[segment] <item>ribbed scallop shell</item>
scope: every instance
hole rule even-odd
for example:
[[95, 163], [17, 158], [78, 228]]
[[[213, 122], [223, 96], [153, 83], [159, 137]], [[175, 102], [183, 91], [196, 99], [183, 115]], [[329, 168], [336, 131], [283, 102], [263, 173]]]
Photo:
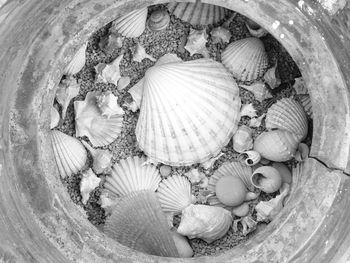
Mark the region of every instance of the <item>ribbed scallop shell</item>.
[[51, 114], [50, 125], [50, 129], [52, 129], [56, 127], [57, 126], [58, 126], [60, 119], [60, 115], [57, 109], [55, 108], [57, 107], [51, 106]]
[[150, 158], [159, 162], [173, 166], [190, 165], [196, 163], [202, 163], [217, 155], [228, 142], [236, 130], [240, 118], [239, 113], [240, 103], [238, 87], [231, 75], [221, 64], [209, 59], [199, 59], [194, 61], [170, 63], [152, 67], [145, 74], [143, 98], [139, 117], [136, 129], [136, 137], [140, 147]]
[[112, 26], [112, 31], [116, 31], [122, 35], [126, 37], [134, 38], [138, 37], [144, 32], [146, 25], [147, 16], [148, 10], [147, 8], [141, 8], [143, 9], [138, 9], [131, 12], [113, 21]]
[[312, 119], [313, 117], [312, 105], [310, 97], [308, 94], [300, 94], [302, 95], [297, 95], [300, 102], [303, 107], [306, 114]]
[[168, 8], [170, 12], [180, 19], [193, 25], [209, 25], [217, 23], [223, 20], [228, 12], [228, 10], [224, 8], [219, 6], [202, 3], [200, 1], [196, 1], [196, 3], [181, 3], [173, 2], [168, 4]]
[[72, 75], [76, 74], [84, 67], [86, 60], [86, 54], [85, 54], [87, 46], [87, 43], [85, 43], [79, 48], [77, 52], [74, 56], [71, 61], [66, 67], [63, 74], [66, 75]]
[[114, 165], [111, 175], [106, 176], [106, 180], [104, 186], [107, 189], [120, 196], [125, 196], [133, 192], [141, 190], [145, 190], [156, 191], [161, 180], [159, 173], [155, 166], [148, 164], [144, 163], [148, 160], [144, 157], [141, 158], [136, 156], [124, 159]]
[[248, 82], [253, 81], [263, 76], [267, 68], [268, 64], [268, 59], [267, 54], [265, 50], [263, 42], [257, 38], [252, 37], [239, 40], [232, 43], [222, 52], [222, 62], [225, 66], [233, 75], [237, 79], [244, 82]]
[[165, 179], [160, 183], [157, 191], [158, 195], [162, 208], [164, 212], [172, 212], [179, 213], [189, 205], [192, 203], [191, 185], [187, 178], [183, 176], [175, 175], [166, 179]]
[[275, 129], [275, 128], [291, 132], [296, 134], [300, 136], [301, 140], [307, 136], [308, 130], [308, 123], [306, 114], [302, 106], [296, 100], [289, 98], [283, 98], [275, 103], [269, 108], [267, 112], [265, 121], [267, 129]]
[[114, 141], [120, 134], [123, 123], [123, 114], [116, 114], [107, 118], [106, 116], [102, 116], [101, 112], [98, 106], [96, 97], [102, 94], [99, 92], [89, 92], [86, 96], [84, 101], [74, 101], [75, 118], [76, 132], [76, 136], [87, 136], [92, 144], [96, 147], [108, 145]]
[[106, 234], [120, 243], [138, 251], [153, 255], [168, 257], [178, 257], [178, 252], [170, 230], [165, 216], [161, 209], [159, 202], [157, 199], [156, 194], [150, 191], [140, 191], [131, 194], [115, 205], [111, 216], [107, 218], [104, 229]]
[[233, 140], [233, 149], [237, 152], [241, 153], [251, 149], [253, 148], [253, 137], [252, 139], [253, 130], [247, 126], [243, 125], [241, 126], [240, 126], [235, 134], [234, 133]]
[[84, 147], [81, 142], [77, 139], [73, 137], [67, 135], [61, 132], [56, 130], [51, 130], [51, 140], [56, 163], [58, 167], [61, 177], [64, 178], [80, 171], [84, 166], [87, 160], [87, 153]]

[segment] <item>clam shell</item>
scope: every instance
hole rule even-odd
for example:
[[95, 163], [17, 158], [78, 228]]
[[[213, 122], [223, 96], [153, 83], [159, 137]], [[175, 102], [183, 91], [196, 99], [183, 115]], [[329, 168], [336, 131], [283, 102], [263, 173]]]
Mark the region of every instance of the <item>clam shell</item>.
[[150, 191], [140, 191], [128, 195], [114, 207], [111, 217], [107, 217], [104, 229], [106, 234], [120, 243], [131, 248], [148, 254], [167, 257], [178, 257], [179, 255], [165, 216], [161, 209], [159, 202], [157, 199], [156, 194]]
[[224, 208], [204, 205], [190, 205], [183, 211], [181, 221], [177, 231], [179, 234], [187, 236], [191, 239], [194, 238], [198, 238], [202, 239], [208, 243], [210, 243], [222, 237], [226, 234], [230, 227], [232, 222], [232, 218], [231, 213]]
[[87, 136], [94, 147], [108, 145], [114, 141], [120, 134], [123, 122], [123, 114], [117, 114], [110, 117], [109, 119], [101, 114], [100, 110], [97, 105], [96, 97], [102, 94], [99, 92], [89, 92], [86, 96], [85, 101], [75, 101], [74, 104], [75, 116], [76, 136]]
[[61, 132], [56, 130], [51, 130], [51, 140], [56, 163], [58, 167], [61, 177], [64, 178], [80, 171], [84, 166], [87, 160], [87, 153], [84, 147], [81, 142], [77, 139], [73, 137], [67, 135]]
[[233, 176], [222, 176], [217, 182], [215, 186], [215, 190], [216, 196], [219, 200], [222, 203], [227, 206], [231, 206], [233, 207], [241, 205], [245, 200], [247, 192], [247, 188], [245, 186], [243, 182], [239, 177]]
[[253, 148], [253, 137], [252, 139], [253, 130], [247, 126], [243, 125], [241, 126], [240, 126], [235, 134], [234, 133], [233, 140], [233, 149], [237, 152], [241, 153], [251, 149]]
[[148, 11], [147, 6], [146, 8], [138, 9], [131, 12], [113, 21], [111, 31], [116, 31], [122, 35], [126, 37], [134, 38], [138, 37], [144, 32], [146, 25], [147, 15]]
[[161, 180], [159, 173], [155, 166], [144, 163], [147, 161], [145, 157], [139, 158], [141, 157], [131, 157], [122, 160], [118, 163], [113, 166], [112, 173], [106, 177], [104, 187], [114, 193], [120, 196], [125, 196], [133, 192], [141, 190], [145, 190], [156, 191]]
[[90, 169], [82, 174], [82, 179], [80, 183], [80, 191], [82, 198], [82, 202], [85, 206], [90, 196], [90, 194], [94, 189], [98, 187], [101, 180], [102, 179], [98, 178], [92, 170], [91, 167]]
[[307, 135], [308, 131], [308, 122], [307, 117], [303, 108], [296, 100], [289, 98], [283, 98], [271, 106], [268, 110], [266, 116], [265, 123], [267, 129], [279, 129], [291, 132], [297, 134], [300, 138], [300, 140], [304, 139]]
[[253, 173], [251, 177], [251, 181], [253, 185], [257, 188], [261, 189], [263, 192], [268, 193], [273, 193], [279, 190], [282, 184], [282, 178], [278, 170], [275, 168], [271, 166], [263, 166], [258, 168], [253, 172]]
[[283, 162], [292, 159], [295, 155], [300, 139], [301, 138], [294, 134], [287, 131], [279, 130], [272, 130], [274, 131], [264, 132], [257, 137], [254, 142], [254, 150], [260, 153], [261, 156], [266, 159], [277, 162]]
[[202, 163], [217, 155], [228, 142], [236, 130], [239, 119], [240, 100], [238, 87], [229, 73], [221, 64], [209, 59], [200, 59], [195, 61], [169, 63], [150, 68], [145, 74], [144, 89], [140, 113], [136, 129], [136, 136], [140, 149], [153, 160], [172, 166], [190, 165], [196, 163]]
[[165, 10], [155, 10], [157, 11], [152, 12], [147, 22], [148, 28], [153, 31], [162, 31], [162, 30], [166, 29], [169, 24], [170, 20], [170, 16], [168, 12]]
[[78, 73], [84, 67], [86, 60], [86, 54], [85, 54], [87, 46], [87, 42], [80, 47], [75, 55], [71, 61], [66, 67], [63, 73], [65, 75], [73, 75]]
[[170, 12], [180, 19], [193, 25], [207, 25], [214, 24], [219, 22], [225, 18], [226, 14], [228, 14], [228, 9], [215, 5], [205, 4], [200, 1], [196, 1], [196, 3], [179, 3], [173, 2], [168, 4], [167, 6]]
[[71, 100], [76, 97], [79, 93], [80, 89], [80, 85], [78, 83], [75, 78], [69, 77], [68, 78], [61, 81], [56, 92], [55, 97], [57, 101], [60, 105], [62, 109], [62, 118], [64, 121], [66, 114], [66, 112]]
[[239, 40], [232, 43], [222, 52], [222, 62], [225, 66], [233, 75], [237, 79], [244, 82], [250, 82], [262, 77], [263, 76], [268, 65], [268, 59], [263, 43], [260, 39], [251, 37]]
[[157, 191], [158, 195], [162, 208], [164, 212], [172, 212], [179, 213], [189, 205], [192, 203], [191, 185], [187, 178], [183, 176], [175, 175], [165, 179], [160, 183]]

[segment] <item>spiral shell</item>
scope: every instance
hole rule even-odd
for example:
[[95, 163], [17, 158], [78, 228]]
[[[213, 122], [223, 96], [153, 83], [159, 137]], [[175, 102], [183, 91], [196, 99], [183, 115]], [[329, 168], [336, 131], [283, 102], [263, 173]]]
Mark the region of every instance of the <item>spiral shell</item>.
[[222, 52], [222, 62], [225, 66], [233, 75], [237, 79], [244, 82], [250, 82], [262, 77], [263, 76], [268, 65], [268, 59], [263, 43], [260, 39], [251, 37], [239, 40], [232, 43]]
[[253, 185], [257, 188], [261, 189], [263, 192], [268, 193], [273, 193], [279, 190], [282, 184], [282, 179], [280, 175], [278, 170], [273, 167], [269, 166], [264, 166], [260, 167], [254, 171], [251, 177], [251, 181]]
[[165, 10], [157, 10], [153, 12], [152, 12], [148, 20], [147, 24], [149, 29], [153, 31], [161, 31], [167, 28], [168, 24], [169, 26], [170, 18], [169, 13]]
[[87, 46], [87, 42], [80, 47], [75, 55], [71, 61], [66, 67], [63, 73], [65, 75], [74, 75], [78, 73], [84, 67], [86, 60], [86, 54], [85, 54]]
[[261, 155], [258, 152], [254, 151], [245, 151], [239, 155], [239, 159], [244, 162], [247, 166], [253, 166], [259, 163], [261, 159]]
[[237, 152], [241, 153], [251, 149], [253, 148], [253, 137], [252, 139], [253, 130], [247, 126], [243, 125], [241, 126], [240, 126], [235, 134], [234, 133], [233, 140], [233, 149]]
[[131, 12], [113, 21], [111, 31], [116, 31], [122, 35], [126, 37], [134, 38], [138, 37], [144, 32], [146, 25], [147, 15], [148, 11], [147, 6], [146, 8], [138, 9]]

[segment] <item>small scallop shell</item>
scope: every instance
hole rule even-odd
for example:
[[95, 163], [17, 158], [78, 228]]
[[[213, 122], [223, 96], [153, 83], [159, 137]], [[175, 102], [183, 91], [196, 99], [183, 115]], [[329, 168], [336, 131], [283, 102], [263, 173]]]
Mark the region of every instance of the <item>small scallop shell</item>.
[[300, 137], [294, 134], [287, 131], [279, 130], [272, 130], [274, 131], [265, 132], [261, 133], [254, 141], [254, 150], [260, 153], [261, 156], [266, 159], [277, 162], [283, 162], [292, 159], [295, 155], [298, 145], [300, 141]]
[[253, 173], [251, 177], [251, 181], [253, 185], [257, 188], [261, 189], [263, 192], [268, 193], [273, 193], [279, 190], [282, 184], [282, 178], [278, 170], [275, 168], [271, 166], [263, 166], [258, 168], [253, 172]]
[[61, 81], [56, 92], [55, 97], [57, 101], [60, 105], [62, 109], [62, 118], [64, 121], [66, 114], [66, 112], [71, 100], [76, 97], [79, 93], [80, 89], [80, 85], [78, 83], [75, 78], [69, 77], [68, 78]]
[[120, 134], [123, 122], [123, 114], [114, 115], [109, 118], [102, 116], [100, 110], [97, 105], [96, 97], [102, 94], [99, 92], [89, 92], [86, 96], [85, 101], [75, 101], [74, 104], [75, 116], [76, 136], [87, 136], [92, 144], [96, 147], [108, 145], [114, 141]]
[[222, 52], [222, 62], [225, 66], [233, 75], [237, 79], [244, 82], [250, 82], [255, 80], [263, 76], [268, 65], [268, 58], [262, 41], [257, 38], [252, 37], [239, 40], [232, 43]]
[[144, 32], [146, 25], [147, 15], [148, 11], [147, 6], [146, 8], [138, 9], [131, 12], [113, 21], [112, 26], [112, 31], [116, 31], [122, 35], [126, 37], [134, 38], [138, 37]]
[[259, 163], [261, 159], [261, 154], [255, 151], [245, 151], [239, 155], [239, 159], [244, 162], [247, 166], [253, 166]]
[[283, 98], [275, 103], [269, 108], [267, 112], [265, 121], [267, 129], [279, 129], [291, 132], [299, 136], [301, 141], [303, 139], [307, 136], [308, 130], [308, 122], [307, 117], [303, 108], [296, 100], [289, 98]]
[[65, 69], [63, 74], [66, 75], [73, 75], [78, 73], [84, 67], [86, 60], [86, 54], [85, 54], [87, 46], [87, 43], [86, 43], [82, 46], [81, 46], [71, 61], [67, 66]]
[[167, 257], [179, 257], [178, 252], [172, 235], [167, 222], [165, 215], [162, 211], [158, 200], [157, 199], [156, 194], [150, 191], [140, 191], [135, 193], [130, 194], [124, 198], [119, 203], [115, 205], [111, 216], [107, 218], [104, 229], [106, 234], [117, 241], [121, 244], [136, 250], [142, 252], [152, 255]]
[[110, 83], [115, 85], [116, 87], [118, 84], [118, 82], [121, 77], [120, 70], [120, 65], [121, 61], [123, 58], [123, 54], [119, 55], [114, 61], [109, 64], [101, 63], [95, 66], [95, 70], [97, 74], [97, 80], [95, 80], [99, 83]]
[[277, 87], [281, 84], [281, 79], [280, 81], [279, 74], [277, 68], [277, 61], [274, 66], [266, 71], [263, 78], [265, 83], [267, 83], [271, 89], [275, 89]]
[[217, 27], [211, 30], [213, 31], [210, 32], [213, 44], [220, 44], [229, 43], [230, 41], [231, 36], [232, 36], [231, 32], [227, 29], [223, 27]]
[[102, 179], [98, 178], [92, 170], [91, 167], [90, 169], [82, 174], [82, 178], [80, 184], [80, 191], [82, 198], [82, 202], [85, 206], [90, 196], [90, 194], [94, 189], [98, 187], [101, 180]]
[[208, 58], [209, 58], [209, 53], [206, 47], [208, 36], [206, 32], [206, 29], [200, 30], [196, 30], [191, 28], [190, 31], [187, 41], [187, 42], [184, 48], [189, 52], [192, 57], [195, 54], [202, 54], [203, 57]]
[[146, 164], [143, 164], [146, 162], [146, 158], [141, 158], [134, 156], [136, 157], [130, 157], [122, 160], [118, 163], [113, 166], [112, 174], [106, 177], [106, 181], [104, 185], [105, 188], [120, 196], [125, 196], [133, 192], [141, 190], [147, 190], [156, 191], [161, 180], [159, 173], [155, 166]]
[[264, 83], [260, 81], [259, 81], [257, 82], [256, 82], [251, 85], [246, 85], [240, 84], [239, 86], [253, 93], [256, 100], [257, 100], [260, 102], [268, 98], [271, 98], [272, 96]]
[[55, 158], [61, 177], [64, 178], [71, 175], [79, 172], [83, 168], [86, 163], [87, 159], [87, 153], [84, 147], [81, 142], [77, 139], [73, 137], [67, 135], [61, 132], [56, 130], [51, 130], [51, 140], [54, 154]]
[[96, 96], [97, 104], [102, 114], [102, 116], [106, 116], [108, 120], [111, 116], [116, 115], [122, 115], [125, 113], [124, 112], [117, 102], [118, 98], [119, 97], [114, 96], [111, 91], [107, 91], [107, 92]]
[[252, 139], [253, 130], [247, 126], [243, 125], [241, 126], [240, 126], [235, 134], [234, 133], [233, 140], [233, 148], [236, 152], [240, 153], [244, 152], [253, 148], [253, 137]]
[[176, 2], [168, 3], [168, 8], [170, 12], [180, 19], [193, 25], [209, 25], [217, 23], [223, 20], [228, 12], [228, 9], [215, 5], [207, 4], [200, 1], [196, 1], [196, 3], [178, 3]]
[[93, 160], [93, 170], [98, 174], [105, 173], [109, 173], [111, 169], [112, 161], [113, 154], [108, 150], [99, 149], [95, 149], [88, 144], [88, 143], [83, 140], [82, 141], [83, 145], [87, 148], [92, 156]]
[[158, 195], [162, 208], [164, 212], [172, 212], [179, 213], [189, 205], [192, 203], [191, 185], [187, 178], [183, 176], [175, 175], [165, 179], [160, 183], [157, 191]]
[[152, 12], [148, 20], [147, 24], [149, 29], [153, 31], [161, 31], [167, 28], [168, 24], [169, 26], [170, 18], [169, 13], [165, 10], [157, 10], [153, 12]]
[[50, 129], [52, 129], [58, 126], [60, 120], [60, 116], [58, 110], [55, 108], [57, 107], [51, 106], [51, 114]]

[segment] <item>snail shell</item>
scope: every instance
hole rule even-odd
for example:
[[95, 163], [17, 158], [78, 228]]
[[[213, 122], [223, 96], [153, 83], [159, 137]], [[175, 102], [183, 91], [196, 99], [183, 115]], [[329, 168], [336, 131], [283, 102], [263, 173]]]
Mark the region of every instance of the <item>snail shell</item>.
[[134, 38], [138, 37], [144, 32], [146, 25], [147, 15], [148, 11], [147, 6], [146, 8], [138, 9], [131, 12], [113, 21], [111, 29], [112, 32], [115, 31], [126, 37]]
[[238, 158], [242, 161], [248, 166], [253, 166], [259, 163], [261, 159], [261, 156], [259, 152], [253, 151], [246, 151], [242, 153], [241, 153]]
[[273, 162], [272, 165], [275, 169], [277, 169], [282, 179], [282, 183], [291, 184], [292, 182], [292, 174], [290, 170], [285, 164], [276, 162]]
[[263, 192], [268, 193], [273, 193], [277, 191], [281, 188], [282, 183], [282, 179], [278, 170], [273, 167], [269, 166], [262, 166], [264, 167], [260, 167], [254, 171], [251, 177], [251, 181], [253, 185], [257, 188], [261, 189]]
[[169, 24], [170, 20], [170, 17], [167, 11], [165, 10], [158, 10], [153, 12], [152, 12], [148, 20], [148, 28], [153, 31], [161, 31], [165, 29], [166, 29]]

